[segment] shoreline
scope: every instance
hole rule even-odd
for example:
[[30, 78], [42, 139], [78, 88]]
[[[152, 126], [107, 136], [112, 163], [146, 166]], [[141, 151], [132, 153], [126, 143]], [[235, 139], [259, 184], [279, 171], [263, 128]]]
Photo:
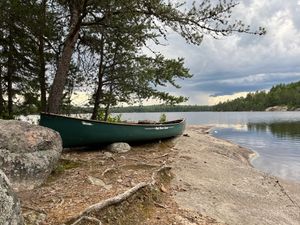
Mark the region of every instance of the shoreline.
[[[238, 144], [233, 141], [227, 140], [220, 137], [215, 137], [211, 131], [214, 127], [212, 126], [207, 126], [207, 130], [206, 132], [211, 136], [215, 138], [232, 144], [233, 145], [235, 145], [242, 149], [246, 150], [246, 151], [248, 155], [248, 159], [247, 157], [250, 166], [260, 171], [260, 172], [268, 174], [268, 175], [276, 177], [281, 180], [288, 182], [295, 183], [300, 185], [300, 180], [290, 179], [289, 179], [286, 177], [281, 177], [274, 174], [271, 174], [260, 169], [261, 168], [256, 167], [253, 165], [253, 161], [262, 156], [256, 151], [252, 149], [245, 147], [242, 146]], [[193, 126], [206, 127], [205, 125], [190, 125], [191, 127]]]
[[[261, 156], [260, 155], [257, 151], [255, 151], [252, 149], [246, 148], [232, 141], [228, 140], [218, 137], [213, 136], [213, 134], [209, 131], [211, 130], [215, 127], [210, 127], [208, 130], [210, 136], [214, 137], [215, 138], [223, 141], [228, 142], [231, 144], [235, 145], [242, 149], [246, 150], [246, 152], [248, 155], [248, 157], [246, 157], [250, 166], [254, 168], [256, 168], [252, 163], [252, 161]], [[191, 125], [194, 126], [199, 126], [197, 125]], [[198, 125], [201, 126], [203, 125]]]
[[229, 141], [213, 137], [211, 134], [207, 134], [204, 127], [194, 125], [187, 127], [186, 133], [190, 136], [179, 139], [175, 145], [178, 154], [172, 165], [175, 178], [172, 182], [174, 198], [178, 205], [182, 208], [191, 210], [213, 218], [222, 223], [231, 224], [296, 224], [300, 221], [300, 184], [296, 182], [284, 180], [267, 174], [253, 167], [250, 162], [253, 152]]
[[[170, 166], [173, 177], [169, 182], [160, 184], [155, 188], [160, 197], [154, 196], [154, 202], [149, 201], [141, 202], [142, 197], [131, 201], [135, 204], [120, 203], [121, 209], [109, 224], [104, 221], [111, 216], [104, 213], [103, 224], [113, 225], [120, 224], [168, 225], [172, 224], [183, 225], [214, 225], [267, 224], [296, 225], [300, 218], [300, 184], [284, 181], [259, 171], [249, 163], [254, 152], [228, 141], [213, 137], [208, 131], [212, 127], [195, 125], [187, 127], [184, 135], [173, 139], [157, 142], [132, 146], [132, 150], [125, 153], [111, 153], [104, 149], [98, 149], [82, 151], [72, 149], [63, 152], [58, 169], [52, 175], [45, 184], [31, 191], [19, 192], [24, 218], [33, 224], [32, 219], [40, 219], [42, 224], [56, 225], [65, 223], [92, 205], [124, 193], [142, 182], [148, 182], [153, 179], [152, 174], [163, 166]], [[142, 206], [145, 210], [141, 212], [136, 206]]]

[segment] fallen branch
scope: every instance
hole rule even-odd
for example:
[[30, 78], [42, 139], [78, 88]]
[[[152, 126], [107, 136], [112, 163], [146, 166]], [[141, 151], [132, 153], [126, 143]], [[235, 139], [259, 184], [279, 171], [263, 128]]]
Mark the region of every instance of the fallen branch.
[[101, 221], [96, 218], [93, 217], [83, 216], [81, 217], [73, 223], [70, 225], [76, 225], [81, 223], [79, 222], [82, 222], [84, 220], [92, 222], [95, 222], [99, 224], [97, 225], [102, 225]]
[[167, 209], [168, 207], [157, 202], [154, 202], [154, 205], [157, 207]]
[[21, 207], [24, 209], [30, 210], [33, 211], [40, 213], [47, 214], [45, 210], [41, 209], [38, 209], [31, 206], [22, 205]]
[[167, 154], [163, 154], [163, 155], [152, 158], [152, 159], [156, 159], [165, 157], [169, 155], [169, 153], [165, 153]]

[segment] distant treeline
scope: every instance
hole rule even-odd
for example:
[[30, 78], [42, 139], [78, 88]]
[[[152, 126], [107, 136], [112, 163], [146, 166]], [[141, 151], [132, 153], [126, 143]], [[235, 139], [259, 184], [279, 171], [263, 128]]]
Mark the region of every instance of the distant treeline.
[[249, 93], [246, 97], [242, 97], [229, 101], [223, 102], [213, 106], [187, 105], [172, 105], [174, 106], [166, 105], [137, 106], [124, 107], [120, 107], [112, 108], [112, 112], [118, 113], [129, 112], [178, 112], [213, 111], [265, 111], [267, 108], [275, 106], [287, 106], [289, 111], [290, 110], [300, 109], [300, 81], [295, 83], [285, 84], [280, 84], [273, 87], [271, 89], [269, 92], [262, 91], [258, 91], [254, 93]]
[[[213, 110], [213, 106], [188, 105], [165, 105], [161, 104], [161, 105], [138, 106], [115, 107], [113, 107], [109, 110], [111, 114], [112, 113], [121, 113], [140, 112], [188, 112], [207, 111], [211, 111]], [[88, 113], [92, 113], [93, 108], [89, 107], [81, 107], [71, 106], [62, 110], [63, 114], [73, 114]], [[106, 109], [102, 108], [101, 107], [100, 111], [104, 111]]]
[[139, 106], [119, 107], [115, 107], [111, 109], [111, 112], [117, 113], [132, 112], [187, 112], [206, 111], [212, 111], [212, 106], [208, 106], [190, 105], [152, 105], [148, 106]]
[[213, 106], [213, 111], [265, 111], [267, 108], [275, 106], [287, 106], [289, 110], [294, 110], [300, 108], [300, 81], [295, 83], [285, 84], [280, 84], [273, 87], [271, 89], [269, 92], [262, 91], [258, 91], [254, 93], [249, 93], [246, 97], [242, 97], [235, 99], [231, 101], [227, 101]]
[[[289, 111], [290, 110], [300, 109], [300, 80], [299, 82], [287, 84], [280, 84], [273, 87], [271, 89], [269, 92], [262, 91], [258, 91], [254, 93], [250, 93], [245, 97], [237, 98], [231, 101], [223, 102], [213, 106], [191, 105], [161, 105], [139, 106], [117, 107], [110, 108], [110, 112], [115, 113], [138, 112], [187, 112], [210, 111], [265, 111], [267, 108], [275, 106], [287, 106]], [[74, 113], [92, 113], [92, 108], [70, 106], [69, 108], [62, 108], [65, 113], [71, 112]]]

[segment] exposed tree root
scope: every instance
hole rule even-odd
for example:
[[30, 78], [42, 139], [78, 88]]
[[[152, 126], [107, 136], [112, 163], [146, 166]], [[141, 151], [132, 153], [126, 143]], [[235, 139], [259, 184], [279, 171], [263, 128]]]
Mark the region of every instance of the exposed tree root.
[[[93, 224], [102, 224], [101, 219], [98, 215], [102, 213], [98, 213], [105, 210], [111, 207], [117, 206], [124, 202], [131, 197], [139, 192], [148, 191], [150, 192], [154, 190], [158, 190], [160, 188], [157, 188], [162, 181], [165, 180], [165, 176], [170, 176], [169, 172], [171, 167], [165, 165], [153, 173], [151, 181], [147, 182], [142, 182], [138, 184], [132, 188], [118, 195], [100, 202], [90, 206], [74, 218], [70, 220], [67, 224], [74, 225], [79, 225], [86, 224], [93, 221]], [[153, 205], [161, 207], [163, 206], [153, 200]], [[169, 180], [170, 178], [166, 179]]]
[[146, 183], [142, 182], [143, 183], [140, 183], [134, 187], [128, 190], [121, 194], [114, 197], [110, 198], [98, 203], [93, 205], [89, 207], [78, 216], [81, 217], [89, 214], [95, 211], [98, 211], [110, 206], [121, 203], [121, 202], [125, 200], [137, 192], [142, 188], [150, 184]]
[[81, 217], [72, 224], [73, 225], [78, 225], [82, 223], [84, 221], [90, 222], [94, 223], [98, 225], [102, 225], [101, 221], [93, 217], [83, 216]]

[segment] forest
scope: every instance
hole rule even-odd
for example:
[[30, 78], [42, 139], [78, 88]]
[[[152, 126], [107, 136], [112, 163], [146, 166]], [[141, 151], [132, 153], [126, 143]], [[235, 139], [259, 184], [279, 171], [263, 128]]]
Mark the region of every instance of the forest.
[[267, 108], [277, 106], [287, 106], [287, 109], [292, 111], [300, 109], [300, 81], [295, 83], [285, 84], [280, 84], [272, 87], [269, 92], [263, 91], [257, 91], [253, 93], [248, 93], [246, 97], [241, 97], [230, 101], [222, 102], [212, 106], [206, 105], [167, 105], [163, 104], [159, 105], [139, 106], [117, 107], [112, 107], [111, 112], [119, 113], [128, 112], [187, 112], [210, 111], [265, 111]]
[[269, 92], [262, 91], [258, 91], [254, 93], [249, 93], [246, 97], [242, 97], [235, 99], [231, 101], [223, 102], [213, 106], [213, 111], [265, 111], [267, 108], [275, 106], [287, 106], [288, 110], [299, 110], [300, 106], [300, 81], [288, 84], [280, 84], [272, 87]]
[[[189, 44], [200, 45], [205, 36], [211, 36], [217, 38], [230, 35], [234, 33], [244, 33], [258, 35], [262, 35], [266, 32], [264, 28], [253, 29], [239, 20], [231, 18], [232, 11], [238, 3], [228, 0], [216, 1], [206, 0], [191, 4], [160, 0], [122, 0], [116, 1], [104, 0], [100, 1], [90, 0], [0, 0], [0, 118], [12, 118], [16, 115], [44, 112], [55, 113], [70, 113], [74, 108], [71, 98], [79, 91], [89, 93], [89, 100], [84, 106], [92, 109], [92, 119], [97, 119], [100, 111], [104, 111], [104, 120], [106, 119], [110, 108], [121, 103], [132, 104], [140, 102], [146, 99], [158, 99], [167, 104], [177, 104], [187, 100], [186, 96], [174, 96], [164, 91], [160, 91], [162, 86], [172, 86], [179, 89], [178, 80], [191, 78], [192, 75], [184, 65], [184, 58], [169, 59], [152, 49], [156, 45], [161, 45], [161, 41], [166, 41], [170, 32], [176, 33], [184, 39]], [[152, 53], [145, 54], [145, 49]]]

